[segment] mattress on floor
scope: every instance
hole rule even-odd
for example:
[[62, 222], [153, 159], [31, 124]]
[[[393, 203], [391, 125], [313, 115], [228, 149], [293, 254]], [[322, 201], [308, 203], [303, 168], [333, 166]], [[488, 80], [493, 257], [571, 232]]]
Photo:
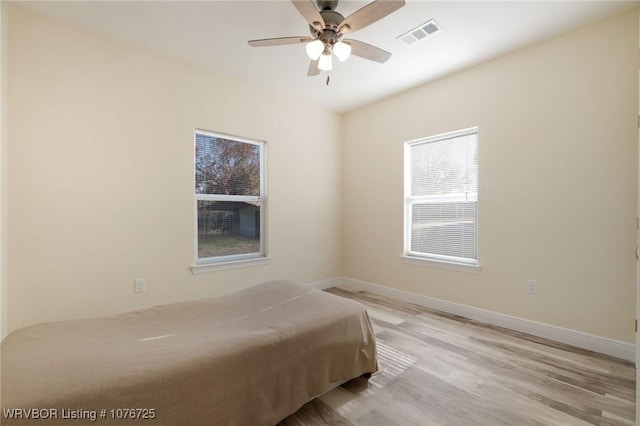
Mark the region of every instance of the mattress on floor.
[[[151, 425], [273, 425], [298, 409], [306, 402], [328, 390], [333, 385], [377, 370], [375, 339], [365, 308], [359, 303], [324, 292], [282, 281], [273, 281], [220, 297], [160, 306], [115, 316], [39, 324], [14, 331], [3, 340], [1, 346], [1, 386], [2, 424], [91, 424], [95, 415], [97, 423]], [[12, 421], [6, 417], [12, 413], [24, 418]]]

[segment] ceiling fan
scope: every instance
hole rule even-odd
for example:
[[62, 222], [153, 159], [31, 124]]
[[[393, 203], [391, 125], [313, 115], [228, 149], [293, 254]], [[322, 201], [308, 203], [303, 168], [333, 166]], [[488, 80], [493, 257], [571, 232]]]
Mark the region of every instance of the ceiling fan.
[[306, 43], [306, 52], [311, 60], [307, 75], [312, 76], [319, 75], [321, 70], [327, 71], [332, 69], [332, 53], [341, 61], [345, 61], [351, 54], [366, 59], [381, 63], [385, 62], [391, 57], [391, 53], [379, 48], [357, 40], [343, 38], [344, 35], [361, 29], [381, 19], [395, 11], [405, 4], [405, 0], [377, 0], [370, 3], [345, 18], [336, 9], [339, 0], [309, 0], [290, 0], [309, 25], [311, 36], [297, 36], [252, 40], [248, 41], [249, 46], [258, 47]]

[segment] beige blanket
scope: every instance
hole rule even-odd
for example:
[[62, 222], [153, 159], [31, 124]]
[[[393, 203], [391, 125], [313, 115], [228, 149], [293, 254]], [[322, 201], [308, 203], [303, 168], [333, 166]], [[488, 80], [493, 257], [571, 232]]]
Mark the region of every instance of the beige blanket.
[[[1, 385], [2, 425], [33, 423], [43, 425], [99, 424], [174, 425], [274, 425], [308, 401], [326, 391], [331, 383], [347, 380], [377, 370], [374, 335], [364, 307], [357, 302], [282, 281], [274, 281], [221, 297], [167, 305], [110, 317], [49, 323], [27, 327], [11, 333], [1, 343]], [[11, 416], [21, 416], [23, 420], [9, 420]]]

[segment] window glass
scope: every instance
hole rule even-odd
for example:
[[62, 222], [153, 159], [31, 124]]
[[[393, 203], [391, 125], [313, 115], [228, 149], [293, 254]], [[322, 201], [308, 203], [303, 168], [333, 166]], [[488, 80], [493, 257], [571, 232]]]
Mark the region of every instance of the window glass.
[[195, 131], [195, 185], [197, 244], [197, 263], [203, 263], [265, 256], [264, 231], [264, 143], [203, 131]]
[[405, 160], [406, 190], [405, 255], [429, 258], [438, 260], [468, 263], [477, 263], [477, 212], [478, 190], [478, 129], [474, 128], [406, 143]]

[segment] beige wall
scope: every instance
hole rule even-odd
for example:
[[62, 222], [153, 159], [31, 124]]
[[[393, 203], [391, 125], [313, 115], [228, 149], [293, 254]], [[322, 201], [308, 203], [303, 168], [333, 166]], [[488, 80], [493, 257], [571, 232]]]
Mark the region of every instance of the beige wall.
[[[344, 226], [345, 276], [360, 280], [623, 341], [634, 342], [635, 294], [635, 230], [637, 182], [638, 9], [484, 64], [347, 114], [344, 121]], [[483, 269], [477, 275], [402, 263], [403, 237], [403, 145], [405, 141], [474, 126], [479, 126], [479, 261]], [[526, 279], [538, 279], [539, 295], [526, 294]]]
[[[341, 119], [337, 114], [296, 102], [218, 74], [59, 22], [14, 5], [9, 7], [9, 123], [9, 177], [8, 323], [9, 331], [35, 322], [116, 313], [158, 304], [220, 294], [269, 279], [284, 278], [305, 284], [342, 275], [341, 204]], [[269, 265], [192, 276], [189, 266], [194, 263], [193, 138], [194, 127], [267, 141], [268, 169], [268, 197]], [[133, 294], [134, 278], [146, 278], [147, 293]]]

